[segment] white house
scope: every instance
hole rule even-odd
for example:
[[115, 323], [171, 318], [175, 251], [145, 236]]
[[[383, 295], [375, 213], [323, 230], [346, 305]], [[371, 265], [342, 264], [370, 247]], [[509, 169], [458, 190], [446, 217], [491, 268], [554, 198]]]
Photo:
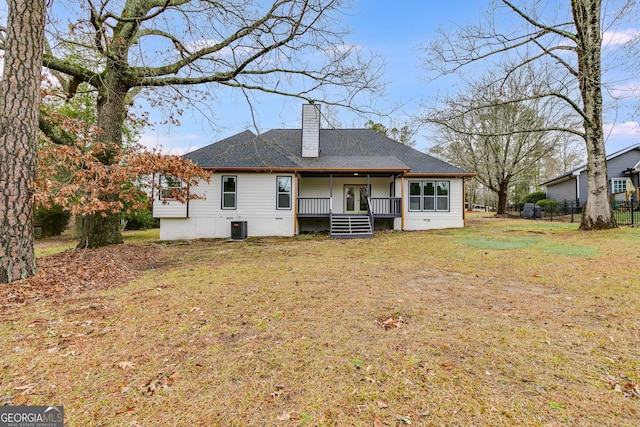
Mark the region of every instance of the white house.
[[303, 105], [303, 129], [275, 129], [259, 135], [245, 131], [184, 155], [211, 173], [211, 180], [188, 190], [205, 197], [185, 204], [164, 199], [162, 190], [154, 196], [153, 215], [160, 220], [160, 239], [167, 240], [205, 238], [243, 238], [249, 236], [289, 236], [308, 231], [330, 231], [333, 237], [371, 237], [378, 229], [417, 230], [464, 227], [464, 180], [474, 175], [368, 129], [320, 129], [320, 106], [313, 104]]

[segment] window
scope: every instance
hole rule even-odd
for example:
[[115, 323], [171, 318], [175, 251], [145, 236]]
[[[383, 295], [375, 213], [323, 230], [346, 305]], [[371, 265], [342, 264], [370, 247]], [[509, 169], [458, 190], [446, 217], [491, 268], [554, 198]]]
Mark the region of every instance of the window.
[[277, 194], [276, 205], [277, 209], [292, 209], [292, 177], [288, 176], [278, 176], [277, 179]]
[[182, 188], [182, 184], [181, 181], [170, 176], [160, 176], [160, 183], [161, 187], [159, 192], [159, 196], [160, 200], [175, 200]]
[[409, 181], [409, 211], [449, 211], [449, 181]]
[[436, 184], [437, 191], [436, 194], [436, 211], [449, 211], [449, 181], [437, 181]]
[[222, 176], [222, 209], [236, 209], [237, 189], [236, 180], [237, 182], [237, 176]]
[[626, 192], [627, 188], [627, 179], [613, 178], [612, 181], [612, 193], [614, 194], [619, 193]]

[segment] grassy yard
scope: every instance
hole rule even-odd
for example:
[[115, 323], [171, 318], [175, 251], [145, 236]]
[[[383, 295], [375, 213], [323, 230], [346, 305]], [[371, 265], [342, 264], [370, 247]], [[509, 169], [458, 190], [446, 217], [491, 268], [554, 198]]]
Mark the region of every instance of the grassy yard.
[[[334, 240], [321, 236], [257, 239], [230, 243], [220, 240], [159, 243], [155, 234], [127, 234], [128, 244], [154, 251], [154, 261], [132, 280], [103, 289], [65, 291], [0, 309], [0, 404], [64, 405], [66, 426], [545, 426], [632, 426], [640, 423], [640, 230], [627, 228], [595, 233], [577, 232], [577, 224], [534, 221], [475, 218], [462, 230], [378, 233], [374, 239]], [[85, 255], [87, 263], [107, 257], [99, 250]], [[39, 254], [55, 254], [55, 244]]]

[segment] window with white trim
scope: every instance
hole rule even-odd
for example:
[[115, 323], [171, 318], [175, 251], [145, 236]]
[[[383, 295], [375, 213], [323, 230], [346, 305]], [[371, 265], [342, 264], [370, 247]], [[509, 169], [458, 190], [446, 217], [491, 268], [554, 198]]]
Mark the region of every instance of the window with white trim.
[[612, 193], [614, 194], [619, 193], [626, 192], [627, 188], [627, 178], [612, 178]]
[[236, 209], [237, 193], [237, 176], [222, 176], [222, 209]]
[[449, 181], [409, 181], [409, 211], [449, 211]]
[[292, 176], [277, 176], [277, 184], [276, 209], [292, 209]]
[[182, 191], [182, 184], [181, 180], [175, 178], [170, 176], [160, 176], [160, 183], [161, 187], [159, 193], [159, 200], [175, 200], [177, 195]]

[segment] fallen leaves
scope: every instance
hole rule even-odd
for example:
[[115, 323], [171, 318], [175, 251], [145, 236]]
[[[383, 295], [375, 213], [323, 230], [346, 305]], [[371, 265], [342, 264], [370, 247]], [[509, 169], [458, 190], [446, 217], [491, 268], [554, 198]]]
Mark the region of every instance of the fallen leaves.
[[385, 330], [397, 329], [401, 327], [405, 323], [406, 323], [404, 319], [400, 316], [396, 315], [386, 315], [378, 318], [375, 322], [378, 326]]
[[97, 249], [70, 249], [64, 252], [37, 259], [38, 272], [35, 276], [0, 287], [0, 310], [38, 300], [57, 296], [61, 294], [68, 295], [91, 290], [105, 289], [128, 282], [138, 277], [140, 272], [161, 262], [159, 248], [126, 244], [109, 246]]
[[142, 394], [148, 396], [153, 396], [157, 391], [167, 389], [173, 385], [180, 375], [180, 371], [175, 371], [168, 376], [162, 375], [156, 378], [153, 378], [144, 385], [142, 389]]
[[640, 383], [633, 381], [627, 376], [623, 376], [619, 379], [610, 375], [606, 375], [604, 380], [615, 392], [622, 393], [625, 397], [630, 398], [640, 398]]
[[133, 363], [129, 361], [122, 361], [118, 363], [117, 362], [117, 367], [125, 371], [134, 369], [135, 366], [134, 363]]

